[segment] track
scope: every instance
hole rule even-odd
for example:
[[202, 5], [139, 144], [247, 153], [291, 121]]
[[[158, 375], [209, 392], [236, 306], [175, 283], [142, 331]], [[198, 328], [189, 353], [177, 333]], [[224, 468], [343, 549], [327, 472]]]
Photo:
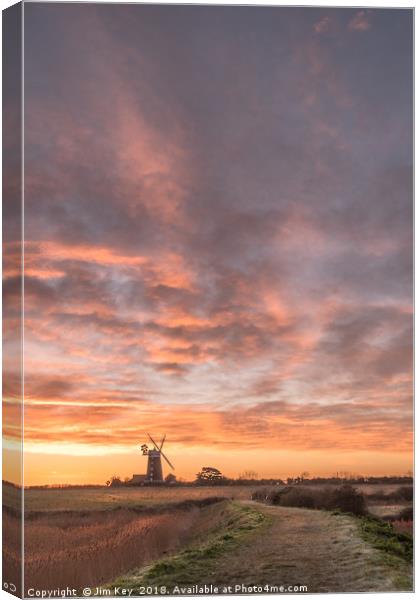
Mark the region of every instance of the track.
[[298, 508], [272, 507], [258, 504], [258, 509], [271, 516], [272, 522], [270, 526], [243, 545], [234, 553], [219, 561], [210, 577], [212, 583], [222, 585], [226, 583], [250, 586], [305, 586], [308, 593], [324, 592], [391, 591], [408, 589], [407, 582], [412, 578], [408, 566], [404, 564], [397, 570], [385, 564], [381, 554], [361, 539], [355, 518], [325, 512]]

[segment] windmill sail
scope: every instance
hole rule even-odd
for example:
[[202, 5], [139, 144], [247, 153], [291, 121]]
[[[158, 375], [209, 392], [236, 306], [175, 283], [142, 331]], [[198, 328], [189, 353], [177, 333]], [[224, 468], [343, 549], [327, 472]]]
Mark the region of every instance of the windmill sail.
[[162, 483], [163, 481], [162, 457], [173, 471], [174, 470], [174, 466], [163, 452], [162, 448], [166, 439], [166, 433], [158, 445], [151, 435], [147, 433], [148, 438], [152, 442], [153, 448], [147, 450], [148, 461], [146, 479], [147, 483]]

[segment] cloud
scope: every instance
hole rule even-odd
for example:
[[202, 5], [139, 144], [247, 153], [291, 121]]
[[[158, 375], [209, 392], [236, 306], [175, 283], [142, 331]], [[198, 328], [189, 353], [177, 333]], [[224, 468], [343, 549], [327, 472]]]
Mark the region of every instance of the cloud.
[[[36, 444], [74, 439], [74, 443], [132, 447], [140, 428], [165, 429], [177, 443], [240, 447], [340, 450], [409, 448], [411, 407], [412, 199], [409, 43], [409, 20], [403, 11], [386, 13], [360, 45], [349, 51], [347, 36], [327, 35], [347, 26], [348, 12], [305, 14], [300, 11], [263, 12], [258, 23], [247, 7], [217, 18], [219, 9], [207, 11], [205, 22], [196, 17], [195, 8], [42, 6], [34, 4], [27, 7], [28, 80], [26, 86], [27, 131], [25, 153], [25, 371], [27, 375], [27, 436]], [[5, 327], [12, 332], [19, 316], [20, 247], [8, 238], [5, 268]], [[362, 32], [370, 25], [370, 12], [358, 11], [347, 27]], [[10, 410], [15, 412], [17, 370], [10, 365]], [[398, 52], [389, 51], [389, 38], [398, 46]]]
[[324, 34], [328, 32], [331, 29], [332, 23], [331, 17], [327, 16], [326, 16], [315, 23], [314, 22], [313, 29], [317, 34]]
[[348, 25], [348, 29], [351, 31], [363, 32], [369, 30], [371, 27], [371, 23], [369, 19], [369, 15], [370, 11], [361, 10], [356, 13], [353, 18], [349, 21]]
[[[57, 438], [54, 432], [58, 431], [61, 440], [71, 433], [71, 442], [77, 444], [103, 444], [105, 430], [109, 444], [129, 447], [138, 443], [139, 427], [126, 420], [129, 413], [141, 423], [144, 429], [153, 428], [158, 418], [160, 429], [166, 430], [173, 445], [183, 444], [188, 440], [189, 445], [249, 449], [302, 449], [306, 450], [325, 449], [385, 449], [404, 452], [411, 448], [411, 419], [394, 408], [379, 402], [349, 402], [333, 404], [310, 403], [305, 405], [293, 404], [282, 401], [270, 401], [247, 408], [234, 408], [227, 410], [213, 410], [208, 406], [191, 407], [185, 404], [171, 407], [148, 404], [135, 406], [121, 405], [105, 406], [87, 405], [85, 409], [80, 405], [29, 405], [29, 422], [24, 431], [28, 443], [56, 442]], [[44, 429], [37, 423], [36, 418], [45, 425]]]

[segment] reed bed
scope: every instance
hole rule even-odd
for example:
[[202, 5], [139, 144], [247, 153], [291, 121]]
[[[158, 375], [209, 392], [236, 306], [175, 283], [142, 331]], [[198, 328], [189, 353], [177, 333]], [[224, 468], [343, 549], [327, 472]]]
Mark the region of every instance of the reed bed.
[[[206, 504], [215, 504], [211, 519], [204, 517], [204, 528], [214, 527], [217, 522], [218, 506], [223, 510], [224, 502], [216, 498], [206, 503], [185, 503], [183, 507], [178, 505], [171, 511], [162, 513], [123, 509], [102, 511], [68, 512], [32, 515], [25, 523], [25, 588], [48, 589], [71, 587], [78, 589], [105, 584], [121, 574], [149, 563], [158, 558], [174, 551], [185, 543], [199, 530], [204, 529], [200, 522], [207, 513]], [[6, 527], [11, 536], [18, 540], [19, 522], [15, 515], [7, 514]]]

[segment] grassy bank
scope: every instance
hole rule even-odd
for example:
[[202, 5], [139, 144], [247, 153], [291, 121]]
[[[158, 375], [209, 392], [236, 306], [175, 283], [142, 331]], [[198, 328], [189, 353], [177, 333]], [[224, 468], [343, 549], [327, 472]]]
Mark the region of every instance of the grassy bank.
[[380, 552], [381, 562], [389, 567], [395, 573], [394, 578], [397, 589], [406, 590], [412, 586], [412, 581], [411, 568], [413, 561], [413, 538], [407, 534], [395, 532], [390, 523], [375, 518], [367, 517], [361, 517], [359, 524], [361, 535], [364, 540]]
[[392, 562], [394, 559], [401, 560], [411, 563], [413, 559], [413, 540], [411, 536], [403, 533], [398, 533], [394, 531], [391, 524], [376, 518], [366, 517], [360, 518], [360, 529], [363, 539], [379, 550]]
[[240, 546], [244, 540], [270, 523], [270, 518], [256, 508], [232, 502], [227, 507], [223, 519], [216, 529], [206, 535], [205, 539], [199, 540], [174, 556], [155, 562], [152, 566], [135, 571], [117, 579], [108, 587], [120, 586], [126, 588], [137, 588], [143, 586], [165, 586], [170, 589], [177, 585], [191, 585], [207, 583], [210, 575], [215, 569], [218, 561], [223, 559], [224, 555]]

